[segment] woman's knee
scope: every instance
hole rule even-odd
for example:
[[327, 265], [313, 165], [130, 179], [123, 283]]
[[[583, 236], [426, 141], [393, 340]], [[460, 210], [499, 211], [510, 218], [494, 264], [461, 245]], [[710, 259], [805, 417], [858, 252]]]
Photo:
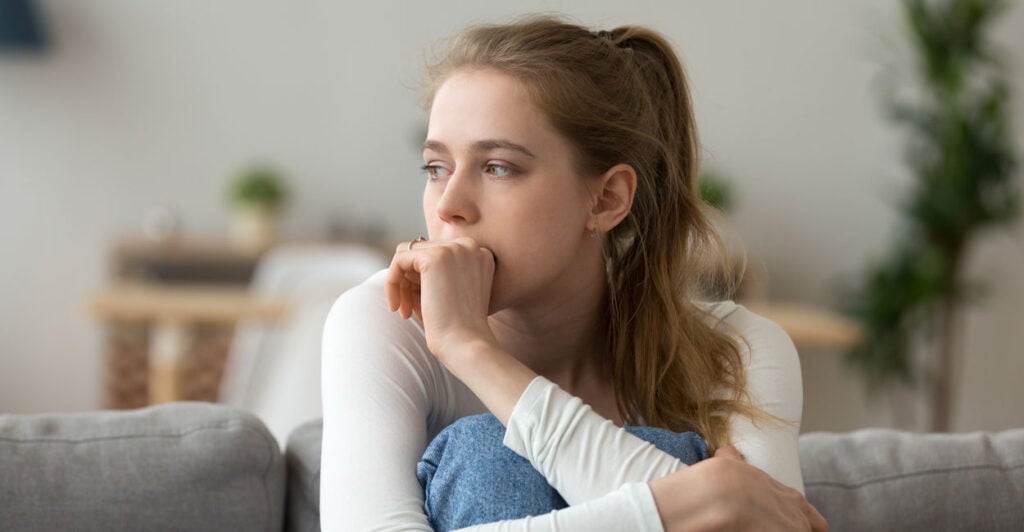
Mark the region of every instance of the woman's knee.
[[692, 465], [709, 457], [706, 442], [701, 436], [694, 432], [674, 432], [663, 428], [640, 426], [626, 426], [626, 431], [650, 443], [662, 451], [675, 457], [684, 463]]
[[424, 490], [427, 513], [435, 527], [452, 528], [546, 513], [567, 506], [564, 501], [530, 462], [503, 445], [505, 428], [492, 414], [481, 414], [460, 419], [442, 431], [429, 445], [417, 467], [417, 475]]

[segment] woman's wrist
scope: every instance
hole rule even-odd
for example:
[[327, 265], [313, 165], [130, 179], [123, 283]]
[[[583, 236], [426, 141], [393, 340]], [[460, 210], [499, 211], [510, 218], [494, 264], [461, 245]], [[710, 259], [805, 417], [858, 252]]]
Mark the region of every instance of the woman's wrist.
[[481, 359], [491, 356], [496, 356], [494, 351], [498, 350], [497, 341], [478, 335], [468, 334], [451, 335], [444, 343], [446, 345], [436, 347], [428, 345], [436, 357], [453, 373], [458, 374], [458, 370], [464, 367], [470, 367]]
[[448, 353], [442, 361], [452, 374], [469, 387], [485, 405], [503, 424], [507, 423], [513, 409], [528, 385], [536, 378], [537, 374], [494, 343], [481, 339], [477, 339], [462, 343], [459, 348]]
[[665, 532], [705, 530], [729, 530], [729, 515], [716, 506], [720, 500], [703, 492], [707, 482], [714, 484], [715, 479], [700, 478], [701, 469], [693, 466], [649, 482], [649, 486]]
[[677, 528], [676, 523], [681, 517], [686, 515], [685, 511], [686, 501], [680, 494], [683, 490], [676, 489], [677, 483], [673, 477], [679, 472], [649, 482], [649, 486], [664, 529], [667, 532]]

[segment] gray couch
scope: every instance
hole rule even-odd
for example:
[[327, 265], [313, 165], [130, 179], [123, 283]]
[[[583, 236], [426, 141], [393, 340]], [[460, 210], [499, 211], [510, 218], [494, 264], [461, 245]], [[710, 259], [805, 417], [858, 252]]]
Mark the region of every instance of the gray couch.
[[[0, 415], [0, 531], [101, 530], [181, 530], [318, 531], [320, 440], [320, 422], [305, 424], [291, 434], [284, 454], [264, 425], [250, 413], [219, 405], [199, 403], [177, 403], [138, 410], [49, 415]], [[828, 519], [833, 530], [1024, 530], [1024, 429], [998, 433], [951, 435], [920, 435], [884, 430], [867, 430], [844, 434], [805, 434], [799, 442], [808, 498]]]

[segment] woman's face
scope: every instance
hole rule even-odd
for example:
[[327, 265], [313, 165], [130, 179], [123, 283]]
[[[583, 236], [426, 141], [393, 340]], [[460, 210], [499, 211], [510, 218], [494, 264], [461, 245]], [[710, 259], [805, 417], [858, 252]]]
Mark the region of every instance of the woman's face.
[[492, 313], [505, 308], [528, 304], [572, 290], [584, 279], [601, 256], [597, 240], [586, 238], [591, 201], [582, 177], [573, 169], [571, 143], [552, 127], [544, 114], [530, 101], [523, 87], [509, 76], [495, 70], [463, 70], [451, 75], [437, 91], [431, 108], [428, 132], [422, 153], [427, 175], [423, 201], [425, 218], [431, 241], [468, 236], [493, 252], [497, 261], [490, 309]]

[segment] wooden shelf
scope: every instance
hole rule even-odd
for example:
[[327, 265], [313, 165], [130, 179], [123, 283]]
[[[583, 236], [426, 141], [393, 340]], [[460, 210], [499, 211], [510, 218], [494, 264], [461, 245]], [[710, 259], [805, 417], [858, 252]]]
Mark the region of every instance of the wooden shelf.
[[807, 304], [781, 301], [738, 301], [750, 310], [775, 322], [787, 332], [798, 349], [847, 349], [861, 342], [864, 334], [860, 325], [853, 320], [833, 311]]
[[111, 285], [94, 294], [89, 303], [89, 311], [100, 319], [116, 321], [142, 321], [173, 320], [185, 322], [216, 322], [233, 323], [242, 319], [277, 320], [285, 315], [287, 308], [284, 302], [254, 297], [247, 288], [195, 285], [163, 285], [147, 283], [119, 282]]

